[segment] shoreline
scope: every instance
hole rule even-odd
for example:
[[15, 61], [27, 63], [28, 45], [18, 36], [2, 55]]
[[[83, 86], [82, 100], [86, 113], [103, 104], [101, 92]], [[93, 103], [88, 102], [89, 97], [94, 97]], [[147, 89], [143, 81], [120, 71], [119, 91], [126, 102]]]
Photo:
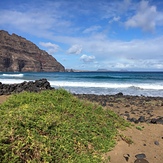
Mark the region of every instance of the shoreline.
[[137, 96], [133, 96], [120, 94], [112, 95], [101, 95], [83, 94], [73, 94], [77, 97], [81, 99], [88, 100], [92, 102], [95, 102], [103, 106], [104, 107], [113, 111], [125, 119], [131, 122], [138, 123], [140, 122], [141, 123], [143, 122], [155, 124], [163, 124], [163, 97], [153, 97]]

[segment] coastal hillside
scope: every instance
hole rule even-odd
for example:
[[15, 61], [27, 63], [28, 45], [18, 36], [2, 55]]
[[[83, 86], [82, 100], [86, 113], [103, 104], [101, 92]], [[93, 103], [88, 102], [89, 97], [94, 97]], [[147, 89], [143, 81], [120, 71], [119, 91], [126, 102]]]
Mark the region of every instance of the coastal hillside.
[[33, 43], [29, 41], [22, 37], [15, 34], [10, 35], [9, 33], [3, 30], [0, 30], [0, 71], [3, 72], [64, 72], [65, 70], [64, 66], [59, 63], [54, 57], [50, 55], [45, 51], [41, 50]]

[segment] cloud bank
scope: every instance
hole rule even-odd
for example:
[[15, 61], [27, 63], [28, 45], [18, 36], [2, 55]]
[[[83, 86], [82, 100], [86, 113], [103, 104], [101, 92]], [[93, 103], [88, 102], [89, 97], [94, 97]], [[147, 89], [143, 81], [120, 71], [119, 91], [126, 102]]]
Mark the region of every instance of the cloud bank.
[[80, 57], [80, 61], [81, 59], [84, 63], [88, 63], [89, 61], [89, 63], [94, 61], [95, 60], [95, 56], [89, 56], [85, 54], [84, 54]]
[[80, 54], [82, 51], [82, 46], [80, 45], [74, 44], [76, 45], [73, 45], [67, 50], [68, 54]]
[[43, 42], [40, 42], [39, 44], [44, 47], [48, 49], [47, 50], [49, 54], [53, 54], [57, 52], [59, 50], [59, 46], [55, 44], [53, 44], [50, 42], [45, 42], [47, 43]]
[[139, 5], [137, 13], [128, 20], [127, 21], [125, 24], [127, 27], [140, 27], [142, 30], [152, 32], [156, 29], [155, 28], [157, 21], [156, 22], [158, 14], [156, 8], [156, 6], [149, 6], [149, 2], [147, 1], [141, 1]]

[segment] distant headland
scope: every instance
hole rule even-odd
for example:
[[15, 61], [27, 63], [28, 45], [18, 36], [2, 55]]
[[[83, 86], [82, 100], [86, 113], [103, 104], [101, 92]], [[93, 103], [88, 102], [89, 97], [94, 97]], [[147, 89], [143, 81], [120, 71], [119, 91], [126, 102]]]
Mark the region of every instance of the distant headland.
[[65, 69], [63, 65], [57, 61], [54, 57], [50, 55], [45, 51], [41, 50], [33, 43], [29, 41], [22, 37], [15, 34], [10, 35], [7, 31], [1, 30], [0, 31], [0, 71], [3, 72], [65, 72]]

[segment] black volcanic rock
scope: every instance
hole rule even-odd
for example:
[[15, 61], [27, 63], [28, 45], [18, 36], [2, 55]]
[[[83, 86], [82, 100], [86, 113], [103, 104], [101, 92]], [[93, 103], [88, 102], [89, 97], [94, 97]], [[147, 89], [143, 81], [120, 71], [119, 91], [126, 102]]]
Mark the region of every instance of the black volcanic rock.
[[38, 92], [44, 90], [54, 90], [54, 88], [50, 86], [50, 83], [46, 80], [48, 79], [46, 79], [42, 78], [44, 79], [34, 80], [36, 81], [31, 81], [27, 82], [25, 81], [19, 84], [2, 84], [0, 81], [0, 95], [8, 95], [14, 93], [19, 93], [24, 91], [31, 92]]
[[[95, 102], [107, 108], [112, 110], [119, 115], [125, 119], [136, 124], [141, 123], [142, 123], [163, 124], [163, 116], [161, 115], [158, 117], [157, 113], [154, 112], [154, 109], [162, 109], [162, 105], [163, 97], [151, 97], [137, 96], [133, 96], [123, 95], [120, 93], [113, 95], [104, 95], [84, 94], [73, 94], [80, 99], [88, 100], [92, 102]], [[155, 104], [155, 107], [156, 108], [153, 108], [152, 104]], [[158, 104], [156, 105], [155, 102], [156, 103]], [[122, 112], [121, 110], [122, 108]]]
[[146, 158], [146, 155], [144, 153], [140, 153], [142, 154], [138, 154], [134, 156], [138, 159], [142, 159]]
[[41, 50], [33, 43], [29, 41], [22, 37], [15, 34], [10, 35], [7, 31], [0, 30], [0, 71], [3, 72], [16, 72], [14, 71], [21, 72], [64, 72], [65, 70], [64, 66], [60, 64], [57, 60], [46, 52], [42, 50]]

